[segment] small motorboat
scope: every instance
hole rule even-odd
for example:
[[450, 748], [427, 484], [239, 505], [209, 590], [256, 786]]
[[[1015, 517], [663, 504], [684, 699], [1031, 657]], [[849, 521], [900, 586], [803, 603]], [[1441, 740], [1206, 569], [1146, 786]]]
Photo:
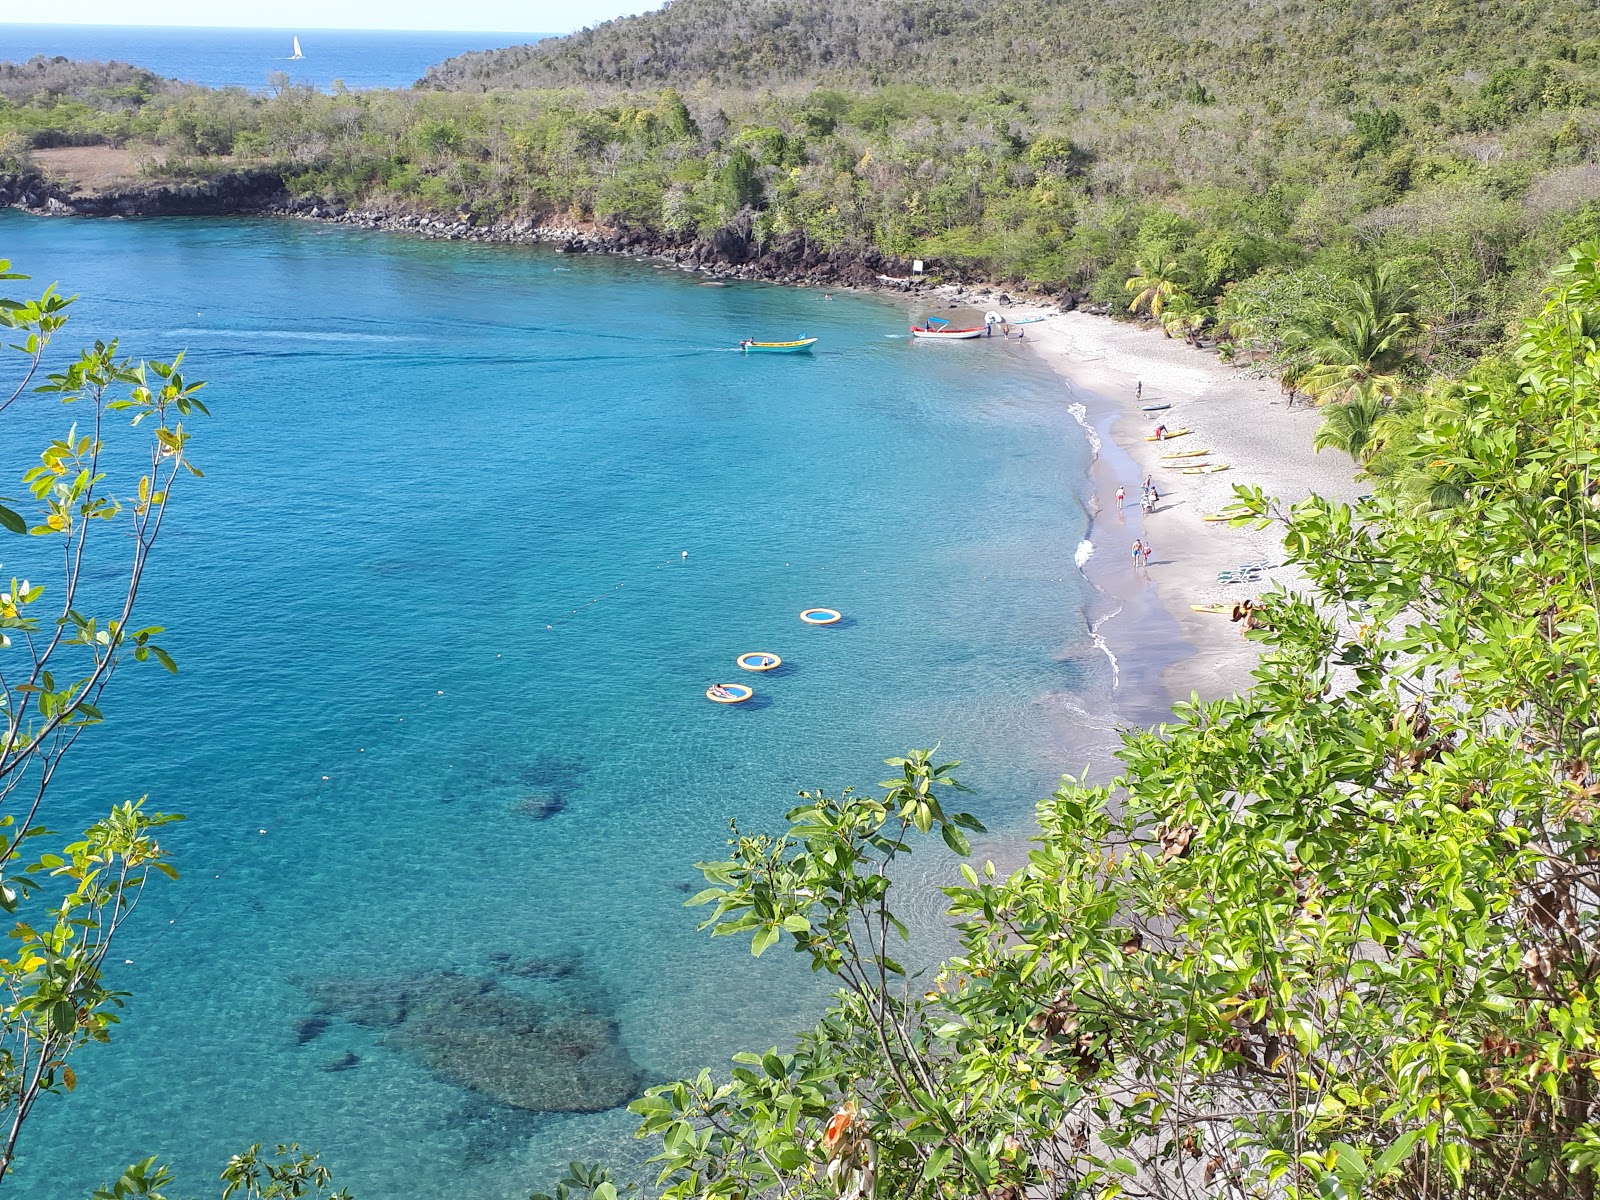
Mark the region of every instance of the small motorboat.
[[922, 327], [911, 327], [910, 331], [912, 338], [942, 340], [969, 340], [984, 336], [986, 331], [984, 327], [956, 329], [929, 325]]
[[789, 353], [808, 352], [819, 338], [813, 337], [779, 342], [769, 342], [747, 339], [741, 341], [740, 347], [744, 352]]

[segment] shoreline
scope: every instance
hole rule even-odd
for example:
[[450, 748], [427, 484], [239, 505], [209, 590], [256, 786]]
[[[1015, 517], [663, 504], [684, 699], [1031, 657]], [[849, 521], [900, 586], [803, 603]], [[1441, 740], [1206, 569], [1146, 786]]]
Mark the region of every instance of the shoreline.
[[[1313, 452], [1311, 442], [1321, 414], [1312, 403], [1289, 404], [1277, 385], [1148, 327], [1067, 311], [1026, 327], [1033, 350], [1066, 384], [1070, 399], [1083, 405], [1097, 426], [1110, 433], [1094, 471], [1098, 510], [1091, 521], [1091, 582], [1124, 600], [1124, 611], [1105, 623], [1104, 634], [1120, 661], [1137, 661], [1152, 634], [1162, 643], [1160, 623], [1143, 619], [1157, 606], [1187, 651], [1161, 669], [1165, 705], [1198, 694], [1203, 701], [1220, 698], [1249, 685], [1259, 652], [1227, 614], [1196, 613], [1191, 604], [1233, 604], [1278, 584], [1294, 585], [1300, 572], [1277, 564], [1254, 583], [1221, 584], [1216, 575], [1246, 562], [1283, 562], [1278, 531], [1239, 529], [1201, 519], [1231, 503], [1235, 485], [1255, 485], [1288, 504], [1314, 493], [1349, 502], [1367, 490], [1349, 457], [1338, 451]], [[1226, 472], [1192, 476], [1162, 466], [1161, 454], [1171, 451], [1209, 450], [1204, 462], [1229, 465]], [[1135, 537], [1156, 549], [1148, 572], [1131, 567], [1128, 548]], [[1161, 493], [1154, 513], [1142, 514], [1138, 497], [1147, 474]], [[1125, 677], [1114, 701], [1120, 711], [1146, 709], [1149, 702], [1130, 695]], [[1158, 423], [1193, 432], [1164, 444], [1145, 440]], [[1120, 513], [1114, 495], [1119, 484], [1127, 493]], [[1144, 412], [1141, 404], [1168, 404], [1164, 411]]]

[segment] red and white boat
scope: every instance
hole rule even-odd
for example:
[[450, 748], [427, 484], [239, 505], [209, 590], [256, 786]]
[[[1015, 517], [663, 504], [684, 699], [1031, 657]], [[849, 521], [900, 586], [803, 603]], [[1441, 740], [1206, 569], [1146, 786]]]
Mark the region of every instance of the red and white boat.
[[911, 327], [910, 332], [913, 338], [948, 340], [968, 340], [983, 336], [986, 331], [983, 327], [956, 329], [941, 327], [924, 326], [926, 327]]

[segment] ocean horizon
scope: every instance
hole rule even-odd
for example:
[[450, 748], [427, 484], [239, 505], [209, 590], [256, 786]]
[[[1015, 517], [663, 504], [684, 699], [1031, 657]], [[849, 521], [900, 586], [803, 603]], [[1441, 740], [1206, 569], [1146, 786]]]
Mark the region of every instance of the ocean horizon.
[[[150, 70], [158, 75], [213, 88], [239, 87], [254, 91], [267, 90], [274, 74], [286, 74], [291, 82], [331, 90], [337, 80], [349, 89], [407, 88], [421, 78], [428, 68], [456, 54], [535, 42], [553, 33], [358, 30], [29, 24], [0, 24], [0, 62], [24, 62], [38, 55], [96, 61], [117, 60]], [[303, 59], [292, 59], [293, 39], [299, 37]]]

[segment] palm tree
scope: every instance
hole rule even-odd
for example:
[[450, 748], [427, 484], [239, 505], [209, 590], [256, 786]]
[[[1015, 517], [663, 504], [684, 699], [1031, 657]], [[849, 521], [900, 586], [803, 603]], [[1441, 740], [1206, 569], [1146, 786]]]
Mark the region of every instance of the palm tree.
[[1350, 401], [1359, 398], [1392, 400], [1403, 385], [1403, 373], [1415, 362], [1415, 345], [1424, 328], [1415, 313], [1416, 288], [1404, 282], [1391, 264], [1385, 264], [1365, 280], [1350, 282], [1311, 320], [1292, 333], [1293, 354], [1305, 365], [1296, 374], [1295, 384], [1321, 403]]
[[1214, 310], [1180, 288], [1171, 294], [1158, 318], [1167, 337], [1171, 337], [1176, 332], [1182, 335], [1188, 344], [1198, 346], [1201, 332], [1211, 323], [1215, 315]]
[[1415, 404], [1409, 396], [1396, 398], [1380, 394], [1357, 391], [1345, 399], [1329, 403], [1313, 440], [1313, 447], [1317, 452], [1330, 448], [1344, 451], [1363, 468], [1368, 467], [1373, 456], [1379, 452], [1396, 423], [1411, 412]]
[[1181, 291], [1184, 281], [1181, 269], [1175, 261], [1167, 261], [1147, 264], [1143, 259], [1135, 263], [1135, 274], [1126, 281], [1126, 290], [1136, 293], [1128, 308], [1131, 313], [1147, 311], [1151, 317], [1159, 320], [1163, 309], [1174, 296]]

